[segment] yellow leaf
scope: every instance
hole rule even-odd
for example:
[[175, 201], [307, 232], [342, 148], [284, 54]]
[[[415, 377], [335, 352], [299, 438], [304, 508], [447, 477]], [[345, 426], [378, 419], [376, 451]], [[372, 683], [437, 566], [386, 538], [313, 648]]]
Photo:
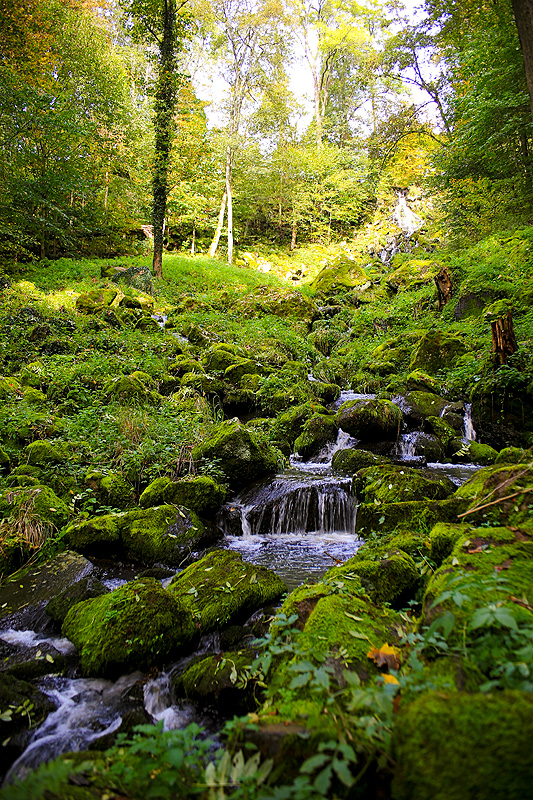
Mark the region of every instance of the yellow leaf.
[[385, 684], [390, 684], [399, 685], [399, 682], [396, 678], [396, 677], [390, 674], [387, 674], [383, 675], [383, 680]]

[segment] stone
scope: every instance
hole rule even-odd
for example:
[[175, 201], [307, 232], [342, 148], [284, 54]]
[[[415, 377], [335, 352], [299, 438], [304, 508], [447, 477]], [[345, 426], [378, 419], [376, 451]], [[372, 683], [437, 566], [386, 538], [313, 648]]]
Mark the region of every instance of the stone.
[[306, 460], [318, 454], [323, 447], [328, 443], [334, 442], [337, 436], [338, 428], [335, 417], [331, 415], [316, 413], [305, 422], [301, 433], [294, 443], [295, 452], [299, 453], [302, 458]]
[[376, 399], [374, 400], [357, 400], [344, 403], [337, 413], [337, 424], [343, 430], [363, 442], [395, 440], [399, 433], [402, 423], [402, 413], [398, 407], [389, 401]]
[[452, 368], [459, 358], [466, 353], [467, 349], [463, 340], [457, 336], [441, 331], [432, 330], [422, 336], [412, 355], [410, 364], [411, 370], [421, 370], [432, 374], [444, 368]]
[[218, 483], [208, 476], [189, 477], [175, 481], [165, 477], [156, 478], [144, 491], [139, 498], [139, 507], [144, 508], [170, 503], [184, 506], [194, 511], [201, 516], [213, 516], [224, 501], [226, 492]]

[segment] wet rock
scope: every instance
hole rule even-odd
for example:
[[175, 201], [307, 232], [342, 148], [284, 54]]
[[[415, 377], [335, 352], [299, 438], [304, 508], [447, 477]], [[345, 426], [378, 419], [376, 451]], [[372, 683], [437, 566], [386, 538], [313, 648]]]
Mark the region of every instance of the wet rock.
[[23, 569], [14, 575], [0, 587], [0, 617], [4, 628], [43, 630], [49, 623], [49, 618], [44, 611], [45, 604], [58, 595], [67, 587], [72, 587], [79, 581], [95, 572], [95, 568], [89, 561], [79, 554], [67, 551], [59, 554], [41, 567]]
[[259, 608], [276, 600], [287, 590], [283, 581], [269, 569], [243, 562], [241, 554], [229, 550], [214, 550], [181, 572], [171, 581], [168, 590], [173, 596], [179, 598], [195, 619], [199, 635], [236, 622], [244, 620]]
[[428, 331], [420, 340], [413, 352], [410, 365], [412, 370], [419, 369], [432, 374], [444, 368], [453, 367], [459, 357], [465, 354], [467, 349], [463, 340], [456, 336], [442, 331]]
[[340, 449], [333, 455], [332, 462], [332, 469], [334, 473], [339, 474], [353, 475], [357, 472], [365, 467], [382, 464], [388, 461], [384, 456], [379, 456], [371, 452], [354, 448]]
[[225, 499], [225, 490], [209, 476], [197, 476], [174, 481], [165, 477], [157, 478], [144, 490], [139, 499], [139, 507], [144, 508], [170, 503], [184, 506], [196, 512], [201, 516], [209, 516], [213, 515]]
[[8, 629], [0, 637], [0, 672], [14, 677], [20, 680], [29, 681], [50, 674], [63, 674], [68, 670], [74, 670], [78, 662], [76, 651], [73, 645], [65, 639], [41, 639], [31, 631], [15, 632]]
[[448, 403], [437, 395], [430, 392], [413, 391], [404, 397], [398, 398], [398, 404], [402, 410], [404, 418], [409, 427], [420, 427], [427, 417], [439, 417], [441, 412], [446, 407]]
[[159, 666], [189, 645], [195, 634], [194, 622], [189, 610], [180, 599], [166, 591], [155, 578], [143, 578], [128, 583], [105, 595], [81, 602], [70, 609], [63, 623], [62, 633], [75, 644], [80, 653], [82, 670], [85, 675], [103, 676], [112, 678], [135, 669], [147, 669], [152, 666]]
[[79, 602], [106, 594], [110, 590], [93, 574], [91, 574], [68, 586], [59, 594], [47, 603], [45, 607], [46, 612], [51, 618], [55, 622], [61, 625], [70, 609]]
[[435, 479], [424, 476], [420, 471], [400, 465], [387, 464], [369, 467], [359, 471], [354, 480], [354, 489], [359, 500], [363, 503], [372, 503], [376, 504], [391, 503], [429, 499], [434, 500], [443, 500], [452, 495], [456, 488], [452, 481], [446, 477]]
[[2, 767], [0, 767], [0, 774], [4, 774], [6, 767], [23, 752], [29, 742], [35, 728], [42, 723], [48, 714], [55, 709], [55, 705], [50, 699], [31, 684], [6, 674], [0, 674], [0, 735], [2, 742]]
[[463, 512], [467, 509], [468, 503], [465, 499], [453, 497], [445, 500], [425, 500], [384, 503], [377, 505], [373, 502], [359, 504], [357, 512], [357, 533], [364, 538], [372, 533], [380, 534], [399, 530], [417, 532], [424, 531], [441, 521], [448, 522], [456, 522], [458, 514]]
[[304, 425], [301, 433], [294, 443], [294, 448], [296, 452], [300, 454], [302, 458], [306, 460], [318, 454], [321, 449], [329, 442], [334, 442], [337, 436], [338, 428], [334, 416], [315, 413], [312, 417], [307, 420]]
[[326, 408], [314, 402], [308, 402], [294, 407], [284, 413], [278, 416], [273, 426], [271, 435], [272, 439], [286, 456], [292, 451], [295, 441], [301, 433], [306, 422], [316, 413], [325, 414]]
[[255, 682], [247, 679], [247, 671], [257, 656], [255, 651], [248, 649], [213, 654], [199, 659], [173, 680], [173, 687], [177, 697], [185, 697], [198, 703], [215, 706], [218, 712], [232, 717], [236, 714], [243, 714], [254, 709], [256, 705], [254, 694]]

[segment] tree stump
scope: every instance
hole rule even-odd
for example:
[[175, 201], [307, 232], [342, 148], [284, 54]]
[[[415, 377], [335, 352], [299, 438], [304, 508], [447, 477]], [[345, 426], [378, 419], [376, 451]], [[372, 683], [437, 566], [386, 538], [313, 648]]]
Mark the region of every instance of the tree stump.
[[510, 356], [518, 350], [518, 347], [515, 335], [511, 308], [508, 301], [503, 300], [490, 305], [485, 314], [485, 319], [491, 323], [492, 341], [492, 349], [495, 365], [499, 366], [505, 364]]
[[453, 284], [451, 277], [447, 271], [446, 267], [442, 267], [440, 271], [434, 279], [437, 287], [439, 308], [437, 309], [441, 311], [450, 299], [452, 295]]

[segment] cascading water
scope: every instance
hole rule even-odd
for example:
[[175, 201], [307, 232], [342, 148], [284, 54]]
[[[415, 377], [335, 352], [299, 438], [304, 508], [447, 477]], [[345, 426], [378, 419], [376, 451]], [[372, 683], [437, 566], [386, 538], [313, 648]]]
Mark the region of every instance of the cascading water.
[[476, 441], [476, 432], [473, 425], [472, 416], [472, 404], [465, 404], [464, 426], [463, 433], [464, 438], [469, 441]]

